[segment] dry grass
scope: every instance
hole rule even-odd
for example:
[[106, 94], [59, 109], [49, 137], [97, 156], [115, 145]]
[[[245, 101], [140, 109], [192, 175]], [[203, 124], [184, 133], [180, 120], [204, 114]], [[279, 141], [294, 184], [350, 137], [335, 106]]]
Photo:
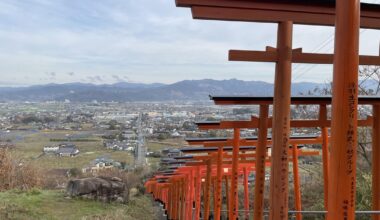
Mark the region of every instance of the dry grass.
[[12, 189], [29, 190], [33, 188], [42, 186], [42, 181], [40, 173], [38, 169], [29, 163], [22, 160], [14, 156], [10, 150], [6, 149], [0, 149], [0, 191], [8, 190]]
[[157, 219], [155, 216], [155, 209], [150, 199], [144, 196], [132, 197], [130, 202], [126, 205], [117, 203], [104, 203], [96, 201], [83, 199], [68, 199], [64, 197], [64, 193], [59, 190], [33, 190], [30, 192], [12, 190], [4, 192], [0, 192], [0, 219], [29, 220], [101, 220], [105, 219], [112, 220], [145, 220]]

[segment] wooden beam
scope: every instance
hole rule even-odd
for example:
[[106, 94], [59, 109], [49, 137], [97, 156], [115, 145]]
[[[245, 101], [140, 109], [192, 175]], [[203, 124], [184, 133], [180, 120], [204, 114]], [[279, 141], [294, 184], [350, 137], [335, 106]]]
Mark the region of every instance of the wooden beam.
[[321, 13], [313, 14], [302, 12], [292, 12], [280, 10], [268, 10], [254, 9], [232, 8], [227, 8], [207, 6], [193, 6], [191, 11], [194, 19], [217, 20], [233, 21], [254, 22], [277, 23], [277, 22], [292, 21], [297, 24], [320, 25], [329, 26], [333, 25], [335, 15], [323, 14]]
[[[313, 138], [307, 139], [309, 138], [299, 139], [289, 139], [289, 143], [292, 144], [321, 144], [322, 142], [322, 138], [320, 137], [316, 137], [318, 138]], [[196, 144], [198, 145], [202, 145], [205, 147], [209, 147], [228, 146], [232, 146], [232, 144], [233, 144], [231, 140], [226, 140], [228, 141], [215, 142], [211, 142], [213, 141], [200, 143]], [[244, 140], [244, 139], [239, 141], [240, 146], [257, 146], [258, 144], [258, 140]], [[272, 140], [267, 140], [267, 145], [272, 145]]]
[[256, 62], [276, 62], [278, 59], [277, 55], [277, 51], [269, 51], [271, 52], [265, 51], [258, 51], [240, 50], [231, 50], [229, 51], [228, 60], [231, 61], [237, 61]]
[[[177, 6], [184, 7], [191, 7], [193, 18], [198, 19], [220, 20], [235, 21], [258, 22], [276, 23], [286, 21], [292, 21], [296, 24], [334, 26], [336, 13], [335, 10], [335, 4], [326, 5], [322, 3], [318, 4], [316, 0], [313, 5], [308, 2], [302, 4], [302, 0], [295, 3], [287, 1], [276, 1], [254, 0], [249, 1], [237, 0], [176, 0]], [[379, 6], [372, 4], [362, 4], [361, 17], [360, 24], [361, 28], [380, 29], [380, 19]]]
[[[258, 62], [277, 62], [278, 58], [277, 57], [277, 51], [260, 51], [238, 50], [229, 50], [229, 61], [235, 61]], [[319, 64], [333, 64], [333, 60], [334, 56], [333, 54], [306, 53], [300, 52], [295, 52], [293, 51], [292, 62], [295, 63]], [[371, 56], [363, 55], [359, 57], [359, 65], [380, 65], [380, 56]]]
[[[197, 127], [201, 130], [222, 129], [232, 129], [236, 127], [241, 128], [258, 128], [258, 123], [256, 122], [244, 121], [246, 122], [236, 121], [222, 121], [224, 122], [218, 125], [200, 125]], [[293, 128], [306, 128], [315, 127], [313, 128], [320, 127], [331, 127], [331, 120], [320, 120], [316, 119], [306, 120], [301, 120], [297, 119], [295, 120], [291, 120], [289, 125]], [[361, 127], [365, 127], [372, 126], [373, 120], [372, 116], [368, 116], [367, 119], [362, 119], [358, 120], [358, 126]], [[268, 118], [268, 127], [272, 127], [272, 118]]]

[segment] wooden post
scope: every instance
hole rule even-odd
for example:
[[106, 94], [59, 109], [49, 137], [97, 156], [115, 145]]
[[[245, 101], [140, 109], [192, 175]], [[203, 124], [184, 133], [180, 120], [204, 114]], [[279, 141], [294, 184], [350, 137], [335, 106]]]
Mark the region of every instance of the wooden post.
[[239, 160], [238, 155], [239, 157], [239, 149], [240, 133], [240, 129], [238, 128], [234, 128], [233, 148], [232, 157], [232, 172], [231, 183], [230, 198], [230, 202], [229, 219], [232, 220], [236, 220], [238, 215], [237, 211], [238, 207], [237, 201], [238, 199], [238, 178], [239, 174], [238, 172]]
[[229, 182], [228, 175], [226, 175], [224, 176], [225, 180], [225, 184], [226, 198], [227, 215], [228, 217], [229, 215], [230, 207], [230, 203], [229, 190], [230, 190], [229, 186]]
[[[373, 105], [373, 116], [372, 139], [372, 208], [375, 212], [380, 210], [380, 105]], [[380, 220], [380, 215], [373, 215], [372, 218], [374, 220]]]
[[360, 0], [336, 0], [336, 7], [335, 53], [334, 60], [333, 88], [332, 109], [331, 136], [331, 147], [329, 175], [328, 204], [328, 220], [345, 219], [350, 220], [355, 218], [356, 173], [357, 141], [357, 112], [358, 94], [359, 36], [360, 10]]
[[258, 142], [256, 150], [256, 175], [255, 179], [254, 200], [254, 205], [253, 203], [254, 211], [254, 219], [259, 219], [259, 220], [263, 219], [264, 200], [265, 172], [265, 165], [267, 150], [267, 139], [268, 117], [268, 112], [269, 108], [268, 105], [260, 105], [259, 125], [258, 134]]
[[[293, 169], [294, 189], [295, 203], [295, 207], [296, 211], [302, 211], [301, 200], [301, 193], [299, 179], [298, 160], [298, 149], [297, 145], [293, 145], [292, 148]], [[296, 216], [296, 220], [302, 220], [302, 215], [301, 213], [297, 213]]]
[[212, 168], [211, 165], [211, 159], [210, 159], [208, 160], [207, 161], [206, 181], [205, 186], [204, 203], [204, 215], [203, 219], [207, 220], [209, 219], [210, 211], [210, 195], [211, 177]]
[[[322, 157], [323, 169], [324, 189], [324, 205], [326, 212], [328, 209], [328, 182], [329, 184], [328, 177], [329, 157], [328, 138], [328, 128], [326, 127], [321, 127], [323, 143], [322, 144]], [[319, 119], [322, 121], [327, 121], [327, 110], [326, 105], [320, 105]]]
[[194, 194], [194, 182], [193, 169], [189, 170], [189, 182], [187, 184], [189, 185], [188, 190], [189, 190], [189, 194], [188, 201], [189, 199], [188, 206], [188, 214], [186, 218], [187, 219], [193, 219], [192, 213], [193, 215]]
[[176, 211], [175, 217], [174, 219], [178, 220], [180, 218], [181, 214], [181, 198], [182, 200], [181, 195], [181, 185], [182, 185], [180, 180], [175, 181], [177, 182], [176, 195], [177, 197], [176, 202], [177, 200]]
[[245, 215], [247, 220], [249, 219], [249, 194], [248, 181], [248, 177], [249, 173], [247, 168], [245, 166], [243, 169], [244, 177], [243, 182], [244, 180], [244, 203]]
[[201, 180], [202, 182], [201, 170], [199, 166], [196, 169], [196, 176], [197, 176], [196, 180], [195, 197], [195, 220], [199, 220], [200, 216], [201, 194]]
[[223, 159], [223, 146], [219, 146], [221, 147], [218, 147], [217, 164], [217, 183], [216, 198], [215, 217], [215, 219], [220, 219], [222, 202], [222, 185], [223, 169], [222, 165]]
[[174, 187], [173, 183], [171, 183], [168, 193], [169, 198], [168, 211], [167, 210], [168, 219], [171, 219], [172, 217], [173, 203], [174, 199], [172, 198], [174, 198], [173, 193], [174, 195], [174, 189], [173, 185]]
[[212, 178], [212, 182], [213, 196], [213, 204], [214, 216], [215, 218], [215, 214], [217, 203], [216, 205], [217, 201], [217, 178], [216, 176]]
[[278, 23], [277, 49], [278, 53], [278, 61], [276, 64], [274, 99], [273, 110], [273, 126], [272, 131], [273, 135], [272, 158], [271, 180], [270, 201], [270, 214], [269, 219], [274, 220], [288, 220], [288, 148], [290, 125], [290, 105], [291, 89], [292, 41], [293, 23], [289, 21]]
[[187, 214], [188, 206], [188, 197], [189, 193], [187, 189], [188, 184], [185, 184], [185, 179], [189, 180], [188, 179], [188, 174], [187, 176], [186, 174], [187, 178], [181, 178], [180, 181], [180, 202], [179, 215], [178, 219], [185, 219]]
[[176, 215], [174, 219], [178, 220], [182, 218], [180, 217], [183, 217], [182, 206], [183, 208], [182, 203], [182, 191], [183, 193], [182, 186], [182, 182], [179, 178], [177, 181], [177, 202]]
[[172, 188], [172, 199], [171, 203], [172, 203], [171, 207], [172, 205], [171, 210], [170, 219], [174, 219], [174, 215], [175, 203], [176, 203], [175, 199], [176, 189], [175, 182], [173, 179]]
[[178, 219], [178, 214], [179, 198], [179, 183], [178, 181], [174, 181], [174, 200], [173, 215], [173, 219]]

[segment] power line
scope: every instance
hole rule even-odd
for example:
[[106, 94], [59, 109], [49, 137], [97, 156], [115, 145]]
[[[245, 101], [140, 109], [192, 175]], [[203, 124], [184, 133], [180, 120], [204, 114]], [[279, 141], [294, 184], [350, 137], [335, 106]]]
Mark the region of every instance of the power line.
[[[329, 44], [334, 38], [334, 33], [333, 33], [318, 46], [314, 48], [311, 52], [311, 53], [315, 53], [319, 51]], [[296, 64], [296, 67], [292, 70], [295, 71], [297, 69], [299, 69], [299, 67], [303, 67], [303, 65], [301, 64]]]
[[[303, 64], [296, 64], [295, 69], [294, 67], [293, 72], [296, 72], [297, 69], [298, 71], [298, 77], [297, 75], [296, 77], [297, 73], [294, 74], [292, 80], [296, 80], [310, 71], [315, 68], [318, 64], [313, 64], [307, 68], [307, 65]], [[334, 39], [335, 33], [332, 33], [331, 35], [318, 46], [311, 51], [311, 53], [315, 53], [319, 52], [331, 43]], [[360, 35], [369, 29], [363, 29], [359, 32], [359, 36]], [[377, 0], [372, 3], [372, 4], [376, 4], [380, 2], [380, 0]], [[327, 51], [331, 50], [335, 46], [331, 45]], [[302, 68], [300, 70], [300, 67], [304, 67], [302, 66], [305, 66], [304, 70], [301, 73]]]
[[[304, 75], [319, 65], [321, 64], [312, 64], [308, 67], [310, 68], [305, 68], [303, 72], [298, 71], [299, 75], [297, 76], [295, 76], [297, 73], [293, 75], [293, 79], [291, 80], [296, 80], [300, 78], [300, 77]], [[318, 50], [311, 52], [313, 53], [318, 52], [322, 49], [326, 47], [334, 38], [333, 36], [327, 43], [322, 43]], [[359, 32], [359, 36], [360, 35], [369, 29], [363, 29]], [[330, 46], [329, 49], [326, 51], [333, 49], [334, 45]], [[305, 64], [302, 65], [306, 66]], [[331, 35], [334, 36], [334, 34]]]

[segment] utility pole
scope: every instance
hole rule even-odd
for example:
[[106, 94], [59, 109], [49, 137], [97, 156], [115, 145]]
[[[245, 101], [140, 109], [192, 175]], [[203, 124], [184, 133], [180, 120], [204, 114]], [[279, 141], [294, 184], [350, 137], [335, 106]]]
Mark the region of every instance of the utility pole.
[[137, 146], [135, 147], [134, 156], [134, 164], [135, 168], [143, 166], [146, 164], [146, 150], [145, 139], [142, 128], [142, 112], [140, 112], [136, 123], [137, 127]]

